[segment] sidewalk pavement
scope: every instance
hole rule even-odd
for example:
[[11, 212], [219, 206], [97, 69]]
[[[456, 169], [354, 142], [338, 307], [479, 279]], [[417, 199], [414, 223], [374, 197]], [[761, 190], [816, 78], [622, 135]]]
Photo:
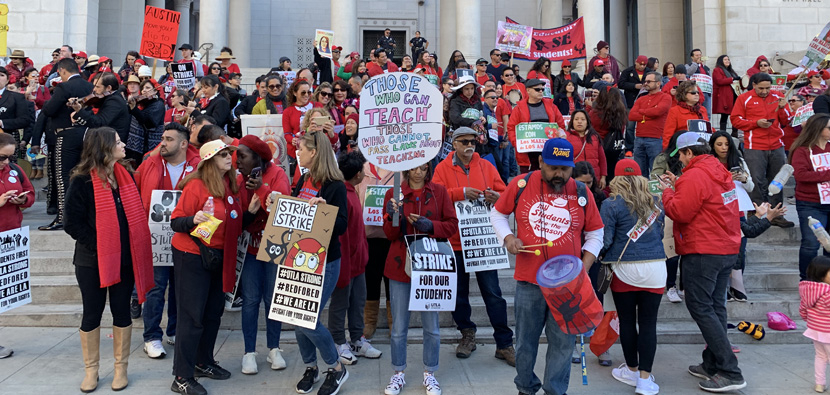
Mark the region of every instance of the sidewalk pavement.
[[[0, 360], [0, 394], [78, 394], [83, 370], [78, 332], [75, 328], [3, 327], [0, 331], [0, 344], [15, 349], [14, 357]], [[739, 393], [755, 395], [804, 394], [814, 393], [813, 365], [814, 351], [812, 344], [784, 345], [767, 345], [762, 342], [743, 345], [738, 357], [749, 387]], [[216, 359], [234, 375], [227, 381], [200, 380], [211, 394], [295, 394], [294, 386], [304, 370], [292, 331], [282, 332], [282, 346], [288, 369], [274, 372], [265, 361], [267, 354], [262, 333], [258, 350], [259, 374], [251, 376], [240, 374], [243, 345], [241, 331], [222, 330], [217, 341]], [[445, 395], [497, 395], [517, 393], [513, 381], [515, 369], [494, 358], [494, 344], [480, 345], [468, 360], [455, 358], [454, 344], [441, 345], [441, 366], [436, 375]], [[697, 386], [698, 380], [687, 373], [687, 366], [700, 362], [701, 345], [658, 345], [654, 374], [663, 394], [704, 394]], [[151, 360], [143, 352], [142, 331], [137, 329], [133, 331], [129, 375], [130, 384], [122, 394], [165, 394], [170, 392], [173, 347], [165, 344], [169, 354], [163, 360]], [[389, 344], [375, 344], [385, 354], [378, 360], [360, 359], [359, 363], [348, 367], [350, 376], [340, 393], [346, 395], [381, 394], [392, 373]], [[600, 367], [595, 356], [588, 355], [588, 385], [583, 387], [580, 365], [572, 365], [569, 394], [632, 394], [634, 389], [611, 378], [611, 367]], [[100, 381], [97, 393], [111, 393], [113, 362], [110, 328], [102, 328]], [[423, 394], [421, 366], [421, 344], [409, 344], [407, 384], [401, 394]], [[544, 366], [545, 344], [540, 346], [536, 374], [541, 376]], [[617, 344], [610, 350], [616, 365], [623, 362], [621, 348]], [[410, 332], [420, 334], [420, 328]], [[319, 361], [322, 370], [326, 367]]]

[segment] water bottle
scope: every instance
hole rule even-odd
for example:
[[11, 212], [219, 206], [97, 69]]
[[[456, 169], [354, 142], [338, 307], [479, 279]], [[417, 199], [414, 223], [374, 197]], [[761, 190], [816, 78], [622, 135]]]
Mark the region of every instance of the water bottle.
[[784, 185], [792, 175], [795, 169], [789, 164], [784, 164], [776, 175], [773, 180], [770, 184], [768, 188], [768, 193], [770, 197], [782, 191]]
[[817, 220], [810, 216], [808, 218], [808, 224], [811, 229], [818, 240], [826, 251], [830, 251], [830, 236], [820, 221]]
[[202, 211], [206, 214], [213, 216], [215, 212], [214, 210], [215, 206], [214, 205], [214, 199], [211, 195], [204, 205]]
[[[276, 191], [272, 191], [270, 194], [271, 199], [273, 205], [273, 202], [275, 202], [279, 193]], [[266, 209], [267, 212], [271, 212], [271, 206], [268, 206]]]

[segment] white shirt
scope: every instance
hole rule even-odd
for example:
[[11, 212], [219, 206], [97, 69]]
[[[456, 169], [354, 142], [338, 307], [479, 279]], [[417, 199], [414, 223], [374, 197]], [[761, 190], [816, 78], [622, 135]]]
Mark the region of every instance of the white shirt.
[[179, 165], [172, 165], [168, 162], [165, 161], [166, 168], [170, 178], [171, 184], [175, 190], [177, 184], [180, 180], [185, 168], [186, 161], [182, 161]]

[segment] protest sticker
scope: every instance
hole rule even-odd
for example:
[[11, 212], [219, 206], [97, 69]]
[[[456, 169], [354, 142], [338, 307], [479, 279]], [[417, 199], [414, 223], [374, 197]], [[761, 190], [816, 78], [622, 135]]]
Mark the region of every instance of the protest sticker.
[[150, 211], [148, 222], [151, 235], [151, 240], [154, 266], [173, 266], [172, 249], [172, 239], [175, 232], [171, 229], [170, 224], [171, 216], [181, 196], [181, 190], [153, 190], [151, 195], [150, 206]]
[[251, 235], [248, 231], [243, 231], [237, 241], [236, 261], [235, 280], [233, 291], [225, 293], [225, 309], [232, 309], [234, 300], [239, 296], [239, 287], [238, 289], [241, 274], [247, 254], [247, 250], [251, 240]]
[[139, 52], [140, 55], [169, 61], [173, 61], [175, 53], [181, 13], [174, 11], [147, 5], [145, 9], [144, 21]]
[[265, 227], [257, 259], [278, 266], [274, 290], [267, 318], [310, 329], [316, 328], [320, 311], [324, 280], [326, 258], [338, 208], [325, 204], [309, 205], [308, 200], [285, 196], [280, 196], [273, 205]]
[[439, 242], [432, 238], [422, 237], [416, 240], [417, 236], [405, 236], [411, 261], [411, 285], [409, 307], [409, 311], [455, 311], [457, 278], [455, 256], [451, 246], [448, 242]]
[[316, 45], [319, 53], [322, 57], [332, 59], [332, 44], [334, 33], [333, 31], [318, 29], [316, 29], [315, 40]]
[[827, 23], [819, 34], [810, 41], [806, 52], [800, 63], [808, 70], [816, 69], [824, 58], [830, 53], [830, 23]]
[[272, 160], [275, 164], [280, 165], [287, 174], [289, 174], [289, 165], [287, 149], [287, 142], [284, 136], [282, 121], [282, 114], [274, 114], [258, 115], [244, 114], [240, 117], [243, 136], [251, 134], [258, 137], [269, 146], [273, 154]]
[[556, 137], [559, 129], [557, 123], [549, 123], [532, 122], [528, 123], [521, 123], [516, 126], [516, 132], [517, 152], [523, 153], [530, 152], [542, 152], [545, 143], [548, 139]]
[[423, 76], [402, 72], [395, 72], [374, 76], [364, 86], [360, 94], [359, 148], [369, 163], [388, 171], [405, 171], [427, 163], [440, 153], [443, 142], [443, 104], [444, 98], [440, 91]]
[[712, 94], [713, 90], [713, 84], [712, 77], [705, 74], [697, 73], [690, 76], [689, 79], [696, 82], [697, 86], [699, 87], [701, 91], [705, 93]]
[[383, 204], [386, 192], [393, 187], [389, 185], [368, 185], [366, 189], [363, 212], [364, 224], [370, 226], [383, 226], [383, 212], [384, 208]]
[[787, 79], [787, 75], [770, 75], [772, 78], [771, 91], [783, 95], [787, 89], [786, 85]]
[[173, 77], [176, 83], [177, 88], [187, 90], [194, 88], [196, 82], [193, 62], [185, 61], [182, 63], [173, 63], [171, 67], [173, 72]]
[[533, 27], [502, 21], [498, 21], [496, 37], [496, 48], [504, 52], [511, 52], [526, 55], [530, 55], [530, 50], [533, 31]]
[[[830, 153], [822, 153], [820, 154], [811, 154], [810, 158], [814, 171], [821, 171], [830, 170]], [[820, 182], [818, 185], [818, 191], [821, 204], [830, 204], [830, 182]]]
[[32, 299], [30, 283], [30, 262], [29, 227], [27, 226], [0, 233], [0, 313], [31, 303]]
[[465, 269], [467, 273], [486, 270], [503, 269], [510, 267], [506, 249], [502, 245], [495, 233], [494, 229], [490, 222], [491, 207], [480, 200], [472, 201], [466, 200], [455, 202], [456, 211], [459, 222], [459, 230], [460, 240], [463, 252]]
[[[536, 28], [532, 29], [531, 44], [529, 54], [515, 53], [515, 58], [527, 60], [536, 60], [542, 57], [545, 57], [552, 61], [561, 61], [566, 59], [570, 60], [586, 58], [587, 54], [586, 50], [583, 18], [581, 17], [568, 24], [560, 27], [541, 29]], [[518, 23], [514, 20], [508, 17], [505, 19], [509, 23]]]
[[811, 102], [800, 107], [796, 110], [795, 114], [791, 123], [791, 126], [795, 127], [801, 125], [807, 121], [814, 114], [813, 105]]

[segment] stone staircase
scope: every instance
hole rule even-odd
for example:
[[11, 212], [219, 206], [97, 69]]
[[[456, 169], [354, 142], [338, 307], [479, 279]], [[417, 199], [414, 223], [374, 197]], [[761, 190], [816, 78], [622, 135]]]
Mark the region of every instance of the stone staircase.
[[[745, 272], [745, 284], [748, 291], [749, 302], [729, 302], [727, 306], [729, 322], [734, 323], [745, 320], [766, 325], [766, 312], [777, 311], [785, 313], [798, 322], [799, 330], [786, 332], [768, 331], [764, 342], [780, 344], [805, 343], [809, 340], [801, 335], [805, 326], [798, 313], [799, 299], [797, 288], [798, 280], [797, 259], [800, 233], [797, 226], [790, 229], [772, 228], [748, 244], [748, 263]], [[24, 214], [24, 225], [29, 225], [32, 244], [31, 265], [33, 303], [0, 315], [0, 326], [39, 327], [78, 327], [82, 311], [80, 293], [75, 278], [72, 262], [74, 241], [63, 232], [45, 232], [36, 230], [38, 225], [49, 223], [53, 217], [45, 215], [45, 202], [38, 202]], [[658, 317], [658, 342], [666, 344], [672, 343], [687, 344], [704, 342], [684, 303], [672, 304], [664, 296]], [[479, 326], [478, 342], [493, 342], [485, 307], [476, 281], [471, 279], [470, 289], [474, 320]], [[508, 303], [509, 324], [514, 325], [514, 299], [516, 285], [512, 269], [499, 272], [501, 288]], [[449, 313], [441, 313], [442, 340], [446, 342], [458, 341], [459, 335]], [[224, 312], [222, 329], [241, 329], [239, 312]], [[755, 342], [751, 337], [735, 330], [730, 330], [730, 340], [737, 344]], [[375, 338], [379, 342], [388, 342], [388, 331], [381, 328]], [[385, 306], [382, 302], [379, 327], [387, 328]], [[410, 327], [421, 327], [419, 314], [412, 314]], [[419, 330], [410, 333], [410, 341], [418, 342], [422, 338]], [[797, 222], [795, 208], [791, 206], [786, 218]], [[108, 310], [103, 316], [103, 326], [112, 325]], [[138, 327], [143, 327], [143, 321], [139, 319], [133, 322]], [[260, 315], [260, 327], [264, 330], [264, 318]], [[511, 257], [511, 266], [516, 264]]]

